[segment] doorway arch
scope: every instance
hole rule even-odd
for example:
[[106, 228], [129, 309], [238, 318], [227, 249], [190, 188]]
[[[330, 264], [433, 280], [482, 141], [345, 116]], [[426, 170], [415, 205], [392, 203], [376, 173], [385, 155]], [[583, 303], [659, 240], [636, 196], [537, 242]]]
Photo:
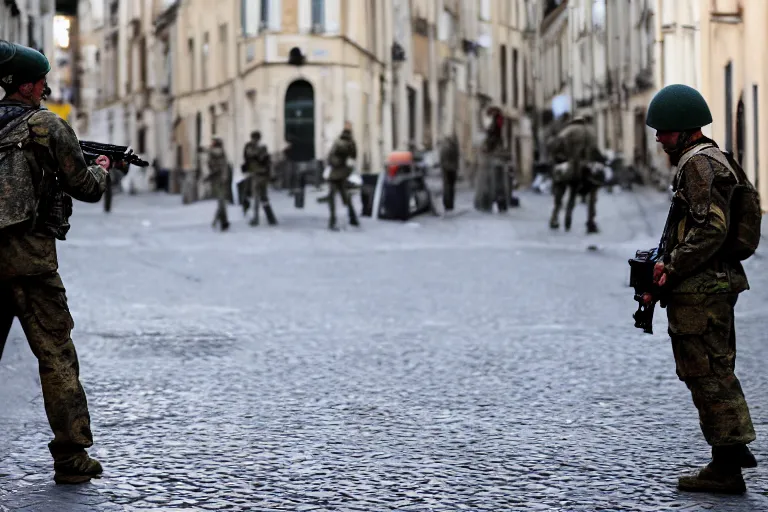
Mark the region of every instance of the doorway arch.
[[288, 86], [285, 97], [284, 112], [284, 137], [286, 141], [292, 144], [292, 160], [299, 162], [315, 160], [315, 103], [313, 86], [307, 81], [303, 79], [297, 79]]

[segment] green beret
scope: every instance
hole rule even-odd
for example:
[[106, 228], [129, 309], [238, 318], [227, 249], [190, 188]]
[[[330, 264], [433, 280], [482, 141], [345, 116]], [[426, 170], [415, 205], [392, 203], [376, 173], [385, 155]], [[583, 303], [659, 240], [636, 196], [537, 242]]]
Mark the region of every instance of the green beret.
[[7, 89], [11, 88], [15, 88], [25, 83], [35, 82], [46, 76], [51, 68], [48, 59], [40, 52], [34, 49], [13, 43], [4, 40], [0, 40], [0, 86]]

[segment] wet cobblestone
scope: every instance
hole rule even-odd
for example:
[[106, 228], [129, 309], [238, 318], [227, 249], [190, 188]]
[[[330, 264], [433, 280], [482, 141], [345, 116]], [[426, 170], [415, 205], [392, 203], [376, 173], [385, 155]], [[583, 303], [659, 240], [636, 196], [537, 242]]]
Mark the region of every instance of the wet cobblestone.
[[[636, 249], [653, 246], [665, 212], [663, 196], [643, 193], [600, 197], [602, 235], [586, 239], [578, 222], [573, 233], [550, 233], [546, 227], [548, 198], [524, 195], [522, 209], [491, 217], [469, 212], [450, 219], [423, 217], [410, 224], [364, 222], [362, 232], [326, 233], [322, 209], [308, 201], [308, 211], [289, 210], [285, 198], [276, 197], [281, 224], [277, 229], [250, 229], [239, 217], [227, 235], [209, 231], [211, 203], [177, 206], [177, 198], [158, 196], [119, 197], [110, 217], [93, 205], [77, 205], [70, 240], [60, 246], [61, 267], [76, 325], [74, 335], [96, 435], [92, 453], [105, 464], [104, 478], [76, 488], [55, 487], [46, 444], [49, 438], [34, 360], [16, 325], [0, 368], [0, 429], [0, 511], [257, 510], [379, 511], [536, 510], [555, 511], [768, 510], [768, 474], [763, 466], [745, 472], [749, 493], [741, 498], [676, 492], [676, 477], [707, 462], [708, 454], [688, 392], [675, 376], [663, 310], [657, 311], [656, 334], [650, 337], [633, 328], [631, 291], [626, 287], [627, 259]], [[737, 306], [739, 357], [737, 368], [758, 430], [753, 450], [762, 464], [768, 430], [765, 321], [768, 278], [761, 253], [747, 265], [752, 286]]]

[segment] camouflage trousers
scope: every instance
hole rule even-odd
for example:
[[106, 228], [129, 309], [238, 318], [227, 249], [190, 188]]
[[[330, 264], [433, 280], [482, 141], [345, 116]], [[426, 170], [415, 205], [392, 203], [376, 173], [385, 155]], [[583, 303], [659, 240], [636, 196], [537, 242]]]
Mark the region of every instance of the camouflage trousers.
[[734, 374], [736, 351], [736, 344], [734, 320], [734, 307], [738, 296], [734, 294], [708, 295], [691, 294], [687, 295], [673, 295], [667, 307], [669, 329], [678, 377], [687, 384], [699, 414], [700, 426], [706, 440], [711, 446], [720, 446], [749, 443], [756, 438], [748, 407], [739, 380]]
[[86, 396], [79, 380], [79, 361], [70, 335], [74, 323], [68, 308], [65, 289], [58, 272], [44, 275], [21, 277], [0, 281], [0, 354], [9, 334], [14, 318], [18, 317], [31, 349], [38, 361], [45, 409], [54, 438], [48, 445], [54, 460], [65, 460], [91, 446], [93, 442]]
[[271, 216], [271, 205], [270, 207], [268, 192], [269, 178], [260, 176], [251, 176], [251, 194], [253, 201], [253, 219], [258, 222], [260, 208], [264, 208], [266, 215]]
[[355, 210], [351, 200], [350, 195], [345, 178], [340, 180], [328, 180], [329, 190], [329, 198], [328, 196], [330, 218], [329, 219], [329, 225], [335, 226], [337, 221], [336, 210], [336, 196], [339, 195], [341, 199], [342, 204], [347, 207], [349, 216], [350, 222], [357, 222], [357, 218]]
[[217, 200], [217, 207], [212, 224], [214, 227], [218, 224], [222, 229], [226, 229], [229, 225], [227, 210], [227, 205], [229, 201], [226, 184], [218, 183], [214, 185], [213, 193]]

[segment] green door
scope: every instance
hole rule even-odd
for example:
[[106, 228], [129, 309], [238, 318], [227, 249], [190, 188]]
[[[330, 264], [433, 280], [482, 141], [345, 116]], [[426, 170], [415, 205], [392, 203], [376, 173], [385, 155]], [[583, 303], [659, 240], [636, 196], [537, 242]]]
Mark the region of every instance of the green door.
[[284, 114], [285, 124], [285, 140], [293, 145], [292, 155], [296, 162], [315, 160], [315, 125], [314, 92], [311, 84], [304, 80], [297, 80], [290, 85], [286, 93]]

